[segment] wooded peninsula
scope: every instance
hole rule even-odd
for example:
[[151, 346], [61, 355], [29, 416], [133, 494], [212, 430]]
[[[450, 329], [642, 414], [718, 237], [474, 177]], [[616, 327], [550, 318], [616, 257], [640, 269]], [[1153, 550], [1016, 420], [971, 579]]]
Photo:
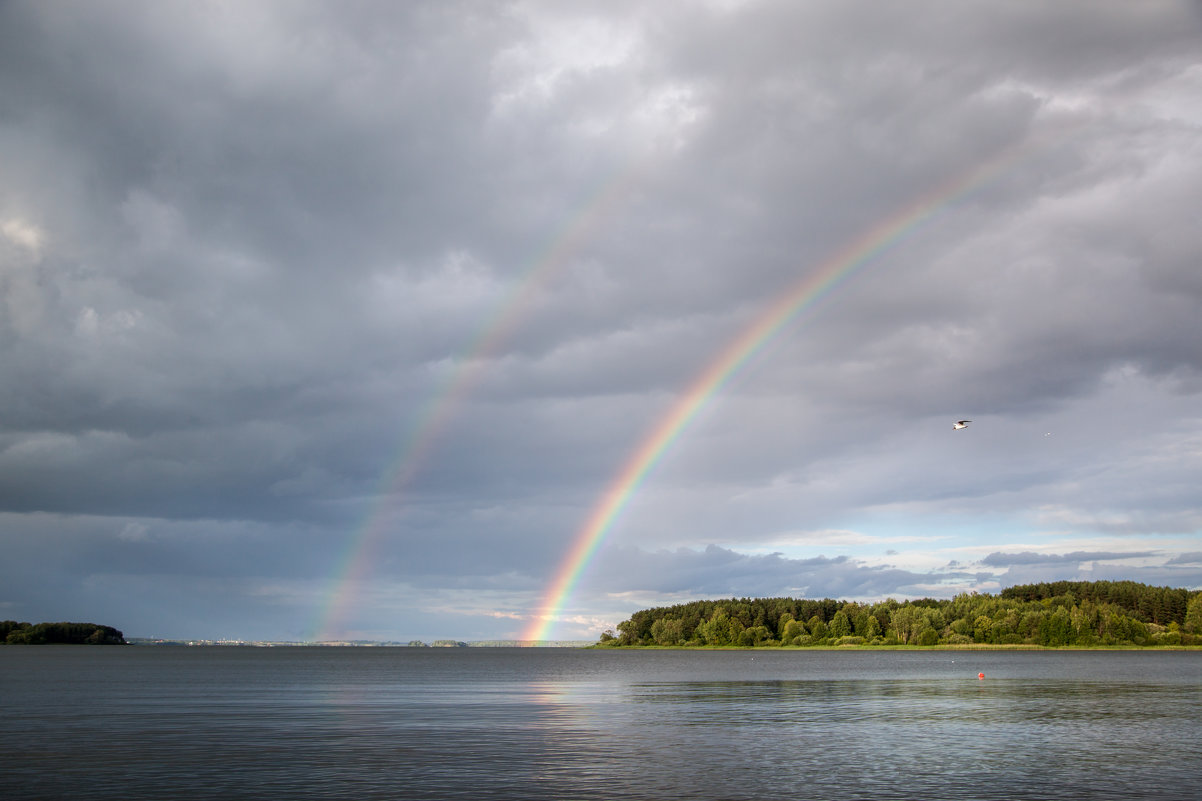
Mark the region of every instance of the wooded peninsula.
[[79, 623], [65, 622], [33, 624], [8, 620], [0, 622], [0, 644], [126, 644], [123, 633], [113, 627], [90, 623]]
[[949, 600], [926, 598], [901, 602], [891, 599], [877, 603], [783, 598], [708, 600], [643, 610], [601, 635], [598, 646], [701, 646], [782, 647], [876, 645], [1023, 645], [1049, 647], [1166, 646], [1202, 645], [1202, 592], [1151, 586], [1131, 581], [1057, 582], [1012, 586], [995, 595], [974, 593], [958, 595]]

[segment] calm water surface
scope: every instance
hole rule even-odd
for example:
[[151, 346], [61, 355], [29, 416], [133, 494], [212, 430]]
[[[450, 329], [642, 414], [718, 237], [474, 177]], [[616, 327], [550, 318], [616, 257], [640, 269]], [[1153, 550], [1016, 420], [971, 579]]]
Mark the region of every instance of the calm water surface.
[[0, 646], [0, 799], [863, 799], [1202, 799], [1202, 653], [1194, 652], [599, 651], [560, 649], [246, 648]]

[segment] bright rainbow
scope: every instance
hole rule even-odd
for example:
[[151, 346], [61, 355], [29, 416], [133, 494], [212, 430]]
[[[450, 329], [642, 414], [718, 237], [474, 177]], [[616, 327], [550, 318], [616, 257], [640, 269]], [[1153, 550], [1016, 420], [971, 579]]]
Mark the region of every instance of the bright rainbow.
[[567, 221], [510, 288], [492, 316], [480, 328], [454, 362], [454, 367], [426, 402], [410, 426], [397, 460], [384, 472], [365, 522], [352, 533], [329, 581], [329, 587], [312, 629], [316, 641], [340, 639], [347, 615], [358, 599], [362, 584], [369, 575], [378, 546], [402, 511], [398, 496], [417, 473], [434, 444], [482, 377], [486, 361], [509, 337], [543, 286], [569, 262], [572, 254], [596, 232], [641, 173], [642, 161], [633, 162], [607, 179]]
[[946, 207], [987, 182], [1033, 149], [1029, 145], [1012, 147], [964, 175], [943, 184], [865, 232], [795, 284], [735, 338], [709, 364], [632, 453], [576, 535], [571, 548], [547, 590], [530, 625], [519, 638], [524, 641], [545, 641], [594, 554], [638, 487], [703, 406], [727, 381], [801, 312], [813, 306], [842, 281], [904, 239]]

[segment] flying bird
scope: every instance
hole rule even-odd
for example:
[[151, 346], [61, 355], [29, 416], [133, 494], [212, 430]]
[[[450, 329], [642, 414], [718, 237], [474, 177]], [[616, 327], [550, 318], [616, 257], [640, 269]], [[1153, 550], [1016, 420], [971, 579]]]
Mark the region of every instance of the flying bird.
[[956, 430], [965, 428], [972, 421], [968, 420], [961, 420], [953, 423], [953, 429]]

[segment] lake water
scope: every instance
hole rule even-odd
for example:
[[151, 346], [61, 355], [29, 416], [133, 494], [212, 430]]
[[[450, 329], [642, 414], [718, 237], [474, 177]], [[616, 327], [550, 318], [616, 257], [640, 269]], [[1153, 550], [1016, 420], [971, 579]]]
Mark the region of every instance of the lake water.
[[554, 649], [490, 649], [0, 646], [0, 798], [13, 799], [766, 799], [1202, 799], [1202, 652], [630, 651]]

